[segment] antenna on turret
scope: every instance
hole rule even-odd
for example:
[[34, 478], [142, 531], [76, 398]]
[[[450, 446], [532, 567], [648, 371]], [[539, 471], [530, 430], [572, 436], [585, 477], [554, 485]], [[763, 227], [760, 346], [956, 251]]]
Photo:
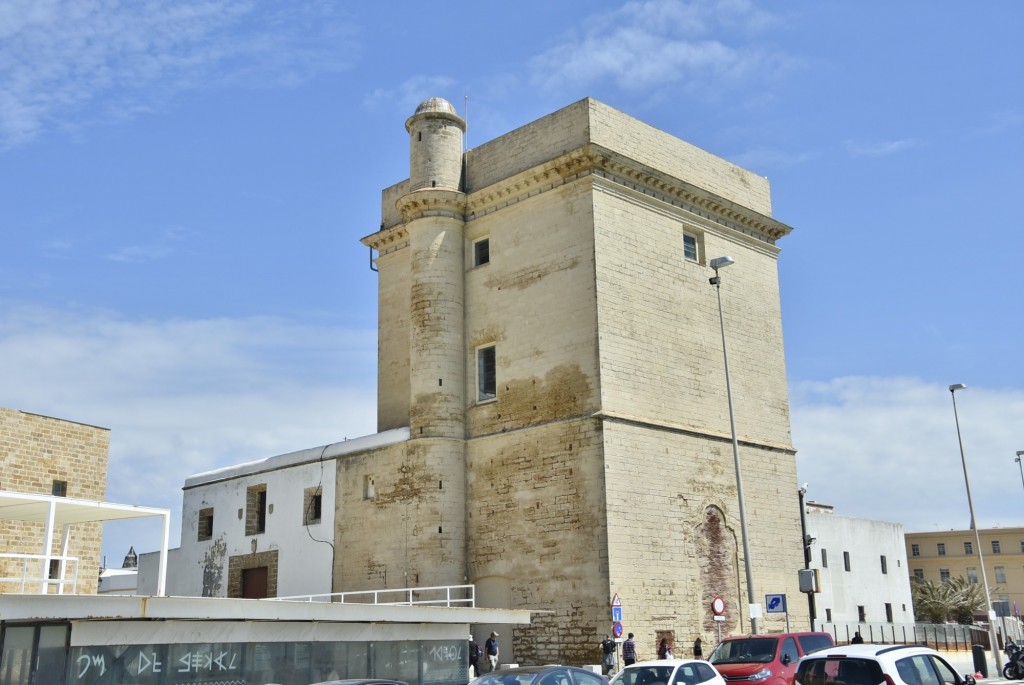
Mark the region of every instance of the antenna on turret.
[[463, 152], [465, 153], [468, 149], [468, 132], [469, 128], [468, 107], [468, 98], [469, 100], [468, 89], [464, 94], [464, 114], [463, 118], [465, 122], [466, 126], [466, 131], [464, 135], [463, 142]]

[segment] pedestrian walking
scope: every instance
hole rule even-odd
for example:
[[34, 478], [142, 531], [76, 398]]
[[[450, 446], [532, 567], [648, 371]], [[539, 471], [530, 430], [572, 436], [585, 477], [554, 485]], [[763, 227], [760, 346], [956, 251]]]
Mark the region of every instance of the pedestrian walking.
[[622, 645], [622, 656], [624, 665], [628, 666], [637, 662], [636, 644], [634, 638], [634, 634], [630, 632]]
[[496, 670], [499, 659], [499, 648], [498, 641], [499, 633], [492, 631], [489, 638], [485, 643], [485, 654], [488, 660], [489, 668], [490, 672]]

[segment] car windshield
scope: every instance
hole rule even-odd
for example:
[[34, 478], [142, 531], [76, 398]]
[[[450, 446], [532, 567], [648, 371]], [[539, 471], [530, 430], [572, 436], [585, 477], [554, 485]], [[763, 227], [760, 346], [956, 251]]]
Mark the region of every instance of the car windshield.
[[611, 680], [610, 685], [669, 685], [674, 666], [662, 665], [654, 666], [631, 666], [624, 668]]
[[723, 641], [716, 648], [709, 657], [709, 661], [714, 664], [753, 663], [768, 663], [773, 661], [778, 640], [774, 638], [764, 638], [753, 637], [740, 639]]

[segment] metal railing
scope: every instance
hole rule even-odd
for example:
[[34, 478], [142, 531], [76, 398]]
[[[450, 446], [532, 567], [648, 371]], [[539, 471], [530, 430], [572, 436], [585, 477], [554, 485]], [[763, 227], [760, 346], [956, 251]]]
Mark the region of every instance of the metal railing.
[[455, 585], [453, 586], [438, 586], [329, 593], [271, 598], [282, 601], [330, 602], [355, 604], [427, 606], [462, 607], [475, 608], [475, 585]]
[[[21, 575], [0, 577], [0, 588], [15, 583], [18, 587], [17, 592], [24, 593], [45, 588], [45, 593], [49, 594], [53, 588], [56, 594], [66, 594], [69, 586], [72, 594], [77, 592], [79, 561], [78, 557], [49, 555], [8, 553], [0, 553], [0, 564], [5, 560], [21, 561]], [[48, 560], [52, 563], [56, 561], [59, 565], [55, 578], [51, 576], [48, 568], [45, 575], [40, 572], [43, 564]], [[69, 563], [73, 567], [69, 578], [68, 567]], [[30, 573], [31, 566], [34, 570]]]
[[986, 627], [957, 624], [889, 623], [866, 622], [862, 623], [816, 623], [817, 629], [832, 634], [835, 644], [848, 644], [856, 632], [860, 632], [864, 641], [877, 644], [925, 644], [939, 650], [948, 651], [970, 651], [973, 644], [988, 645], [989, 641]]

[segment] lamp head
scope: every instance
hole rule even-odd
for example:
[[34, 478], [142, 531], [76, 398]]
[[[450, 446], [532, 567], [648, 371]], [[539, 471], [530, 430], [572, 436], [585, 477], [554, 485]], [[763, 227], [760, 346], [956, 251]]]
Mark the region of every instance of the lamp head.
[[1017, 457], [1019, 458], [1023, 456], [1024, 456], [1024, 450], [1021, 450], [1016, 452]]
[[956, 383], [958, 384], [953, 384], [949, 386], [949, 390], [952, 394], [956, 392], [954, 391], [966, 389], [967, 385], [960, 383]]
[[717, 272], [721, 268], [729, 266], [735, 263], [735, 260], [729, 256], [723, 256], [710, 260], [709, 266]]

